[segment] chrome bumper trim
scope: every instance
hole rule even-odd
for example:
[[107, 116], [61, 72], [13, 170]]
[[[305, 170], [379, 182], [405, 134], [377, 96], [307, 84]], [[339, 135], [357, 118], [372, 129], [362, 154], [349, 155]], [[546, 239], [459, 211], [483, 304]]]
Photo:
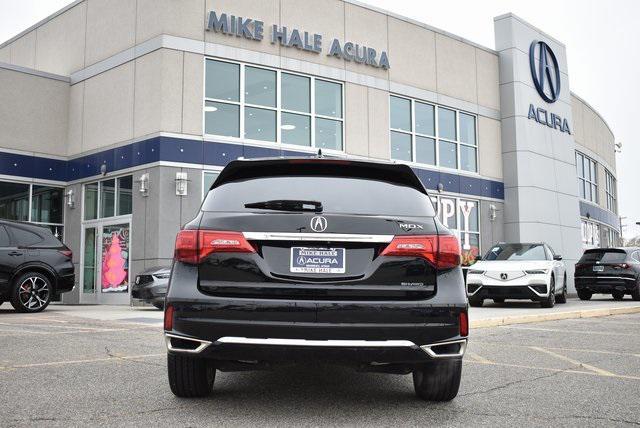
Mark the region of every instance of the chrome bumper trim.
[[621, 280], [636, 281], [636, 279], [632, 278], [623, 277], [605, 276], [580, 276], [578, 277], [574, 277], [574, 281], [576, 279], [600, 279], [604, 280], [611, 279]]
[[277, 241], [281, 240], [292, 241], [329, 241], [352, 242], [365, 242], [388, 243], [393, 240], [394, 235], [379, 235], [357, 234], [322, 233], [299, 233], [277, 232], [243, 232], [244, 237], [249, 240], [272, 240]]
[[369, 340], [317, 340], [295, 339], [269, 338], [253, 338], [226, 336], [217, 340], [216, 343], [235, 344], [269, 345], [284, 346], [301, 346], [324, 347], [416, 347], [417, 345], [411, 341], [405, 340], [367, 341]]

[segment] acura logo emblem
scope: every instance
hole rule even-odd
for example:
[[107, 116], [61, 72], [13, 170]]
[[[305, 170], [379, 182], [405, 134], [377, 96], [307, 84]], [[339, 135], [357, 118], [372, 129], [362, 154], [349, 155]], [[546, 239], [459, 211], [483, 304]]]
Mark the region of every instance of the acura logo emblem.
[[[560, 70], [555, 55], [549, 46], [544, 41], [533, 41], [530, 46], [530, 67], [533, 80], [537, 91], [542, 98], [549, 103], [553, 103], [558, 99], [560, 92]], [[538, 57], [538, 63], [536, 63], [536, 54]]]
[[508, 278], [508, 274], [506, 273], [501, 273], [500, 276], [501, 280], [507, 280]]
[[327, 219], [321, 216], [314, 216], [311, 220], [310, 224], [311, 228], [314, 232], [323, 232], [326, 230], [327, 226]]

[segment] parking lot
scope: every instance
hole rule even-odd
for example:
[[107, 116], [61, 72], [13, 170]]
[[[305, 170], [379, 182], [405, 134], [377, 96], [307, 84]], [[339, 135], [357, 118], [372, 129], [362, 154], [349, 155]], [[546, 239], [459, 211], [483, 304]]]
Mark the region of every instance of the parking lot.
[[282, 368], [268, 372], [219, 373], [213, 394], [207, 399], [189, 400], [177, 399], [170, 392], [166, 378], [165, 353], [157, 312], [141, 311], [137, 318], [103, 320], [83, 318], [54, 306], [39, 315], [15, 314], [7, 304], [0, 307], [0, 420], [3, 426], [61, 426], [111, 425], [126, 426], [286, 425], [366, 425], [535, 426], [557, 424], [564, 426], [640, 425], [640, 401], [636, 398], [640, 387], [640, 314], [566, 320], [473, 329], [465, 361], [461, 389], [457, 399], [448, 404], [427, 404], [415, 398], [410, 376], [357, 373], [349, 369], [318, 364]]

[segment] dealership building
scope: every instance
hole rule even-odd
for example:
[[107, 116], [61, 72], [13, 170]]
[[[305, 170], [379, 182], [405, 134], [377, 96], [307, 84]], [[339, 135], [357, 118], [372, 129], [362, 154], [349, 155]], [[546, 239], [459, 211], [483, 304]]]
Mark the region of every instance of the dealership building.
[[429, 190], [441, 220], [460, 237], [465, 265], [499, 241], [546, 242], [567, 262], [571, 292], [573, 266], [585, 248], [619, 244], [614, 134], [600, 113], [571, 91], [565, 45], [511, 13], [494, 18], [495, 50], [419, 22], [351, 0], [316, 0], [312, 5], [293, 0], [78, 0], [0, 45], [0, 218], [29, 221], [49, 226], [73, 250], [78, 282], [73, 292], [63, 295], [66, 303], [129, 304], [131, 282], [143, 268], [171, 263], [176, 231], [195, 216], [204, 195], [220, 170], [232, 159], [278, 156], [313, 156], [321, 149], [324, 156], [390, 161], [409, 164]]

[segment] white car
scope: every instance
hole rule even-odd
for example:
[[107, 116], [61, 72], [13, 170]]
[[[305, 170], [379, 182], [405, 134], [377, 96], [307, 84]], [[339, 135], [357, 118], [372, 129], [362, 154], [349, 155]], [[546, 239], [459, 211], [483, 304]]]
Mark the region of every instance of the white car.
[[543, 243], [501, 243], [492, 247], [485, 256], [469, 268], [467, 275], [467, 291], [470, 306], [477, 307], [482, 306], [484, 299], [492, 299], [497, 303], [502, 303], [507, 299], [529, 299], [533, 301], [539, 301], [542, 307], [549, 308], [554, 306], [556, 302], [561, 303], [566, 303], [567, 286], [566, 268], [561, 256], [555, 254], [549, 246]]

